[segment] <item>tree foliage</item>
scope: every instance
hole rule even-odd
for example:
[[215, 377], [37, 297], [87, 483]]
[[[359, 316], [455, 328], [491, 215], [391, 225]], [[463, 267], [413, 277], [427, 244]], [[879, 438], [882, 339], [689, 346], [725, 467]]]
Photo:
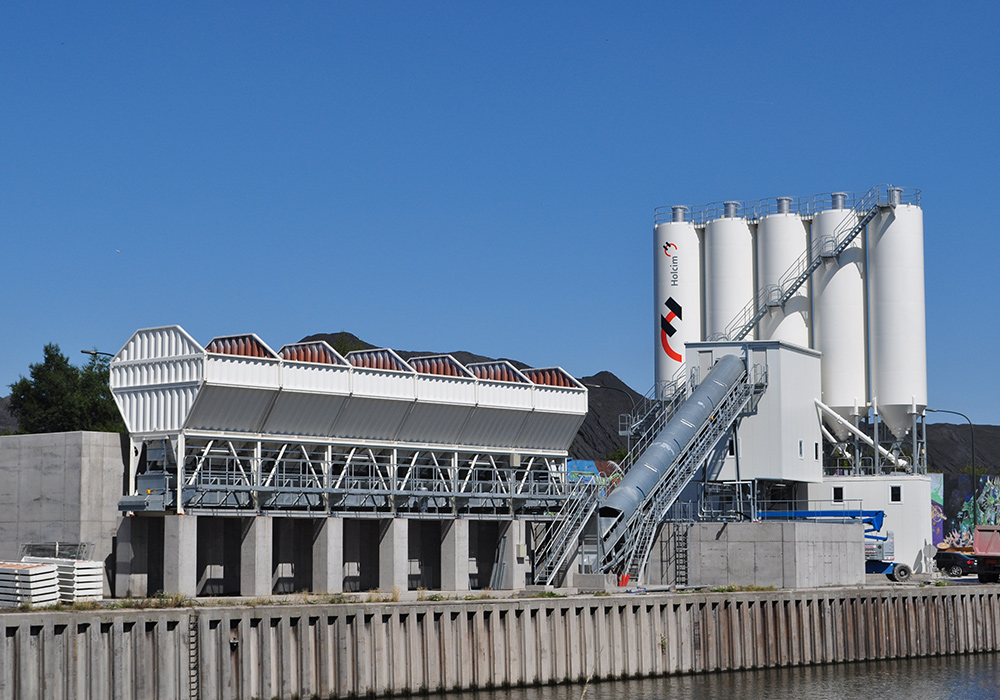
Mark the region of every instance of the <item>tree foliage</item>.
[[29, 366], [30, 379], [23, 376], [11, 386], [10, 411], [18, 419], [20, 433], [43, 433], [77, 431], [126, 432], [125, 426], [110, 391], [108, 359], [97, 355], [91, 356], [90, 362], [82, 368], [74, 367], [56, 344], [49, 344], [44, 347], [44, 360]]

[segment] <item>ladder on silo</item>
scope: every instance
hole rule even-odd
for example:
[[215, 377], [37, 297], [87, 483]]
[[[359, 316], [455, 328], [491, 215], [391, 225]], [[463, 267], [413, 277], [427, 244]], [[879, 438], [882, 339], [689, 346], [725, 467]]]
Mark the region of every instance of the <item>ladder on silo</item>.
[[691, 525], [690, 522], [675, 523], [674, 536], [674, 584], [678, 586], [686, 586], [689, 582], [689, 558], [688, 537]]
[[836, 229], [833, 235], [834, 242], [832, 246], [828, 245], [829, 241], [815, 241], [784, 274], [777, 285], [771, 285], [753, 298], [727, 327], [724, 334], [729, 341], [740, 341], [748, 336], [761, 319], [774, 307], [783, 307], [818, 268], [824, 259], [837, 257], [848, 247], [883, 208], [896, 206], [891, 200], [886, 201], [881, 198], [882, 188], [877, 186], [872, 188], [855, 204], [854, 209], [860, 213], [857, 223], [850, 227], [846, 225], [849, 220]]
[[188, 621], [188, 693], [189, 700], [196, 700], [200, 697], [199, 630], [199, 621], [198, 616], [194, 611], [190, 611]]
[[756, 366], [728, 391], [712, 416], [701, 425], [695, 435], [682, 450], [674, 462], [671, 472], [659, 481], [627, 520], [615, 527], [603, 542], [604, 554], [601, 570], [618, 572], [620, 585], [626, 585], [630, 581], [640, 579], [644, 574], [654, 539], [668, 511], [704, 461], [744, 412], [766, 390], [767, 380], [766, 368]]

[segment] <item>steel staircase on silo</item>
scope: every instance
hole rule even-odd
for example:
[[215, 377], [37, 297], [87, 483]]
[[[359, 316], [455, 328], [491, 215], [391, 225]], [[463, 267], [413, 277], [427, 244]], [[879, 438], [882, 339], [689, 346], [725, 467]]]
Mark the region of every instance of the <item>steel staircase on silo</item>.
[[625, 585], [631, 580], [640, 578], [644, 572], [655, 537], [666, 513], [705, 460], [744, 412], [765, 390], [767, 383], [766, 367], [754, 366], [750, 373], [746, 373], [726, 394], [711, 417], [705, 421], [677, 457], [670, 472], [658, 482], [628, 519], [615, 526], [603, 542], [604, 554], [602, 570], [618, 573], [620, 585]]
[[836, 229], [831, 239], [815, 240], [780, 278], [777, 284], [761, 290], [744, 308], [725, 329], [724, 339], [731, 341], [740, 341], [748, 336], [771, 308], [784, 306], [818, 268], [824, 259], [836, 258], [851, 244], [879, 212], [881, 208], [895, 206], [892, 200], [882, 200], [883, 187], [877, 186], [872, 188], [859, 199], [853, 208], [860, 216], [852, 226], [849, 219]]

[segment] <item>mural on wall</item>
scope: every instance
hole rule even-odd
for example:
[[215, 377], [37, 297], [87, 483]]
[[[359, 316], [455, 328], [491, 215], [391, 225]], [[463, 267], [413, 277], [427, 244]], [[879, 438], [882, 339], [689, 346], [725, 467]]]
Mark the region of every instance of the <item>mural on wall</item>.
[[929, 473], [931, 484], [931, 504], [932, 526], [932, 541], [934, 545], [940, 545], [944, 540], [944, 530], [946, 518], [944, 508], [944, 475], [940, 473]]
[[[943, 528], [942, 544], [951, 547], [972, 547], [973, 542], [974, 520], [972, 497], [972, 478], [964, 474], [945, 474], [943, 479], [945, 495], [942, 512], [940, 517]], [[1000, 524], [1000, 476], [978, 476], [978, 497], [977, 501], [978, 509], [976, 520], [979, 524]], [[936, 525], [938, 518], [932, 495], [932, 516]]]

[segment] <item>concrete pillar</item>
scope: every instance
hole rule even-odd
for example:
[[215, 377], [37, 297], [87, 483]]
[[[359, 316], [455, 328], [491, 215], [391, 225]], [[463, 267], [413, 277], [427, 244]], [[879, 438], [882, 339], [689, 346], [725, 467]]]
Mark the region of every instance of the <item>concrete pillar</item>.
[[116, 547], [114, 592], [116, 597], [144, 597], [148, 590], [147, 564], [148, 552], [147, 534], [149, 530], [140, 519], [133, 517], [124, 517], [119, 524], [116, 537]]
[[197, 594], [197, 552], [198, 542], [197, 533], [198, 517], [189, 515], [165, 515], [164, 519], [163, 555], [164, 559], [163, 576], [163, 587], [165, 593], [176, 593], [193, 597]]
[[379, 557], [379, 589], [384, 593], [388, 593], [394, 588], [401, 592], [408, 590], [408, 520], [399, 518], [381, 521], [380, 526]]
[[270, 596], [273, 590], [272, 573], [272, 519], [266, 515], [244, 519], [240, 556], [240, 596]]
[[561, 581], [558, 576], [553, 581], [553, 585], [568, 587], [576, 587], [581, 585], [580, 580], [584, 577], [579, 572], [580, 563], [582, 555], [580, 547], [578, 546], [568, 556], [562, 567], [565, 571], [565, 575]]
[[314, 533], [312, 563], [312, 592], [317, 593], [339, 593], [343, 592], [344, 566], [344, 550], [343, 546], [344, 520], [339, 517], [327, 517], [317, 521]]
[[441, 591], [469, 591], [469, 520], [455, 519], [441, 522]]
[[519, 520], [512, 520], [507, 523], [501, 534], [501, 540], [502, 554], [501, 561], [504, 567], [502, 586], [503, 590], [523, 590], [526, 586], [526, 578], [530, 565], [526, 555], [525, 521]]

